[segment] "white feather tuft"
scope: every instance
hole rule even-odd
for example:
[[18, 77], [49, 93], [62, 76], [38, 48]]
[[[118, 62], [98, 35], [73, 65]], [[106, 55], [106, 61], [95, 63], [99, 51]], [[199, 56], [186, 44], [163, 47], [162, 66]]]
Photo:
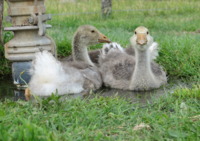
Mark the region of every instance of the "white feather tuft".
[[158, 54], [158, 43], [154, 42], [153, 42], [151, 46], [149, 47], [150, 57], [151, 60], [155, 60], [157, 58]]
[[83, 89], [82, 84], [83, 86], [83, 78], [81, 74], [78, 70], [71, 67], [68, 67], [64, 69], [62, 63], [55, 59], [52, 54], [47, 51], [43, 51], [36, 54], [35, 59], [33, 63], [31, 71], [32, 77], [29, 83], [29, 87], [31, 91], [32, 94], [42, 96], [48, 96], [56, 92], [60, 95], [71, 93], [80, 93]]
[[106, 55], [111, 52], [113, 51], [117, 51], [117, 50], [121, 52], [124, 52], [124, 48], [122, 47], [121, 46], [121, 45], [115, 42], [111, 42], [113, 43], [107, 43], [103, 45], [102, 49], [101, 53], [102, 52], [101, 54], [102, 58], [105, 58], [105, 54]]

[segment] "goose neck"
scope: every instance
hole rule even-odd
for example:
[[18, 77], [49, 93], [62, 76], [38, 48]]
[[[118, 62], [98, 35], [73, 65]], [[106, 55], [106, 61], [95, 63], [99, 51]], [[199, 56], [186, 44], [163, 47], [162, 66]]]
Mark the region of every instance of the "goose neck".
[[140, 70], [146, 71], [150, 71], [151, 70], [150, 67], [151, 69], [150, 62], [150, 57], [148, 51], [149, 50], [140, 51], [142, 50], [135, 49], [136, 61], [136, 70], [142, 71]]
[[85, 45], [80, 45], [82, 44], [78, 41], [80, 40], [75, 39], [77, 40], [74, 40], [72, 53], [73, 55], [73, 60], [76, 61], [82, 61], [92, 66], [94, 66], [94, 65], [91, 60], [88, 54], [87, 46]]

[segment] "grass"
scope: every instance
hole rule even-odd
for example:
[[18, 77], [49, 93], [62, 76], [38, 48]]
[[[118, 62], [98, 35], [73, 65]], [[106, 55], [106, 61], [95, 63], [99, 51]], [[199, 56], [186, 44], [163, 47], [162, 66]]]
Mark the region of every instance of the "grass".
[[[90, 24], [95, 26], [113, 41], [119, 42], [122, 46], [127, 46], [135, 28], [141, 24], [149, 28], [151, 33], [154, 38], [160, 45], [160, 55], [156, 61], [162, 65], [167, 72], [170, 83], [177, 79], [196, 84], [192, 89], [186, 88], [178, 89], [172, 93], [157, 99], [143, 107], [139, 104], [134, 104], [121, 98], [108, 98], [98, 97], [91, 99], [69, 99], [64, 102], [60, 102], [59, 97], [54, 96], [36, 103], [20, 101], [15, 102], [8, 100], [0, 102], [0, 140], [6, 141], [7, 140], [137, 140], [196, 140], [200, 139], [200, 127], [199, 112], [200, 106], [199, 102], [200, 94], [200, 89], [199, 85], [200, 79], [200, 62], [199, 60], [200, 44], [199, 40], [200, 36], [199, 31], [200, 16], [199, 18], [200, 8], [200, 2], [197, 0], [161, 0], [141, 0], [137, 1], [129, 0], [117, 0], [113, 1], [113, 11], [112, 16], [106, 19], [101, 18], [100, 9], [100, 2], [96, 0], [77, 0], [77, 3], [61, 3], [58, 1], [49, 0], [45, 2], [47, 9], [47, 13], [53, 14], [52, 20], [47, 22], [54, 27], [48, 30], [48, 34], [56, 41], [58, 53], [59, 57], [65, 57], [71, 53], [71, 43], [73, 35], [78, 26], [85, 24]], [[11, 75], [10, 62], [4, 59], [0, 59], [0, 77], [7, 75]], [[150, 130], [145, 128], [134, 132], [134, 126], [144, 123], [150, 126]], [[14, 35], [10, 32], [4, 32], [4, 42], [9, 41]], [[122, 9], [144, 9], [133, 11], [118, 11]], [[90, 49], [101, 48], [101, 45], [96, 45]], [[0, 54], [3, 54], [3, 48], [0, 46]], [[4, 22], [4, 26], [10, 26], [8, 23]], [[69, 13], [67, 14], [55, 15], [59, 13]], [[92, 14], [85, 12], [96, 12]], [[153, 9], [151, 10], [143, 10], [145, 9]]]
[[[200, 116], [199, 90], [193, 88], [191, 94], [195, 96], [184, 97], [180, 96], [184, 90], [179, 90], [174, 93], [176, 94], [168, 95], [156, 100], [151, 104], [147, 104], [145, 108], [140, 105], [134, 104], [120, 98], [108, 98], [98, 97], [91, 99], [73, 99], [60, 102], [59, 97], [55, 96], [38, 102], [36, 103], [20, 101], [14, 102], [8, 100], [0, 104], [0, 140], [69, 140], [67, 141], [74, 140], [78, 141], [87, 140], [140, 140], [192, 140], [194, 141], [200, 138]], [[135, 126], [141, 123], [144, 123], [150, 126], [150, 128], [144, 128], [140, 130], [133, 130]], [[195, 97], [198, 92], [198, 98]]]

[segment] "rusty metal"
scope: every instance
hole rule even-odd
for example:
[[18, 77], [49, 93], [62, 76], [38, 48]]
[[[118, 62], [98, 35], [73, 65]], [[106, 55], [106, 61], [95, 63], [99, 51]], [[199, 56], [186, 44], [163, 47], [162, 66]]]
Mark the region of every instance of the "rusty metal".
[[51, 52], [52, 52], [52, 54], [56, 55], [56, 47], [54, 41], [50, 38], [46, 36], [45, 37], [46, 29], [46, 28], [50, 28], [51, 26], [44, 23], [52, 18], [49, 14], [45, 14], [44, 0], [7, 0], [9, 6], [8, 11], [9, 16], [7, 17], [7, 21], [9, 21], [12, 23], [12, 27], [7, 27], [3, 29], [6, 31], [13, 31], [15, 36], [12, 40], [5, 44], [5, 57], [10, 60], [13, 61], [29, 61], [33, 59], [36, 51], [37, 52], [38, 52], [42, 50], [47, 50]]
[[[34, 58], [35, 52], [38, 52], [42, 50], [47, 50], [51, 52], [55, 55], [56, 55], [55, 44], [53, 40], [46, 36], [40, 36], [38, 33], [39, 27], [37, 26], [23, 26], [21, 27], [14, 27], [4, 28], [5, 31], [13, 31], [15, 34], [14, 38], [7, 43], [5, 45], [5, 57], [10, 60], [13, 61], [26, 61], [31, 60]], [[44, 25], [48, 28], [49, 28], [52, 26], [48, 25]]]
[[30, 76], [28, 72], [30, 68], [32, 59], [34, 59], [35, 53], [43, 50], [47, 50], [53, 54], [55, 57], [56, 55], [56, 47], [55, 43], [52, 38], [46, 35], [46, 30], [47, 28], [51, 28], [51, 25], [46, 25], [45, 23], [46, 21], [51, 19], [51, 16], [45, 13], [46, 10], [44, 4], [44, 0], [7, 0], [8, 6], [8, 14], [7, 21], [11, 22], [12, 26], [13, 27], [7, 27], [3, 29], [6, 31], [13, 31], [14, 33], [14, 37], [8, 42], [4, 45], [5, 51], [5, 57], [10, 60], [13, 61], [12, 68], [12, 73], [14, 81], [14, 84], [20, 86], [26, 84], [30, 80]]
[[38, 18], [38, 24], [39, 30], [38, 34], [41, 36], [45, 35], [46, 31], [46, 27], [44, 23], [46, 20], [50, 20], [51, 19], [51, 15], [39, 15]]
[[30, 16], [31, 17], [33, 15], [37, 16], [38, 15], [41, 13], [41, 14], [45, 14], [46, 9], [45, 8], [44, 4], [44, 0], [12, 0], [7, 0], [8, 6], [8, 14], [11, 18], [11, 22], [13, 26], [20, 26], [35, 25], [28, 22]]

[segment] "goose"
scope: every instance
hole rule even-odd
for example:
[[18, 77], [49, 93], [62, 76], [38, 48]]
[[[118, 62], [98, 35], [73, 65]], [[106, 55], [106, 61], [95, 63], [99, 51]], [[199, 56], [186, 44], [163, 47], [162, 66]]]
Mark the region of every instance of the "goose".
[[167, 84], [167, 78], [166, 73], [161, 66], [154, 62], [154, 60], [158, 55], [156, 51], [158, 44], [152, 40], [153, 38], [146, 27], [141, 26], [136, 28], [134, 34], [130, 39], [131, 46], [134, 48], [134, 56], [127, 53], [123, 49], [119, 49], [120, 47], [113, 48], [107, 47], [103, 47], [99, 58], [100, 70], [102, 77], [104, 85], [108, 87], [126, 90], [140, 91], [144, 91], [153, 89], [158, 88], [162, 85]]
[[101, 87], [102, 83], [101, 75], [97, 68], [94, 64], [90, 59], [88, 55], [87, 47], [93, 45], [100, 43], [109, 43], [110, 41], [109, 39], [94, 27], [90, 25], [84, 25], [79, 27], [75, 33], [72, 45], [73, 62], [61, 61], [57, 60], [52, 54], [47, 51], [44, 51], [36, 53], [35, 58], [32, 64], [32, 67], [30, 71], [31, 75], [31, 79], [28, 85], [28, 89], [25, 90], [25, 95], [28, 96], [32, 94], [39, 96], [49, 96], [53, 93], [57, 93], [59, 95], [88, 92], [90, 90], [95, 90]]

